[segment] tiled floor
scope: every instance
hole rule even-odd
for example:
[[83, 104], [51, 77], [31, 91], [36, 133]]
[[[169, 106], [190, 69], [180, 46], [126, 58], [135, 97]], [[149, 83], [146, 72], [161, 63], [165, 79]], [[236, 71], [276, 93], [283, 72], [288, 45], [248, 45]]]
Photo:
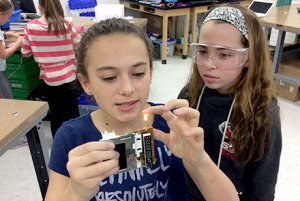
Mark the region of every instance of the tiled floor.
[[[283, 149], [275, 201], [296, 201], [300, 200], [300, 187], [299, 183], [300, 179], [300, 145], [300, 101], [293, 103], [279, 97], [279, 102], [281, 109], [282, 128], [283, 138]], [[5, 154], [0, 157], [0, 201], [42, 201], [41, 197], [28, 146], [24, 146], [19, 148], [7, 151]], [[163, 65], [158, 61], [154, 62], [154, 71], [152, 84], [149, 101], [163, 103], [172, 98], [176, 98], [181, 88], [185, 84], [190, 71], [190, 59], [184, 60], [177, 57], [168, 58], [168, 65]], [[43, 122], [46, 136], [49, 148], [51, 147], [52, 139], [49, 129], [49, 122]]]

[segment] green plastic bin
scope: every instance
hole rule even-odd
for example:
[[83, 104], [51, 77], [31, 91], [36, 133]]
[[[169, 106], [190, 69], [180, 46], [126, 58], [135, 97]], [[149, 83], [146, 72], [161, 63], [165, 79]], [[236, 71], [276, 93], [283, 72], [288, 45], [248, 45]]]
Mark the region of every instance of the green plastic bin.
[[29, 96], [33, 89], [31, 90], [14, 89], [13, 89], [12, 90], [13, 98], [16, 99], [21, 99], [25, 100], [23, 99], [28, 99]]
[[[18, 69], [18, 65], [16, 64], [10, 64], [10, 68], [9, 66], [6, 70], [6, 74], [9, 80], [28, 80], [35, 76], [36, 77], [37, 77], [40, 71], [40, 70], [37, 64], [33, 61], [34, 62], [31, 61], [27, 62], [25, 66], [22, 64]], [[15, 67], [12, 67], [13, 66]]]
[[34, 60], [33, 56], [27, 57], [23, 57], [21, 53], [16, 53], [12, 55], [6, 59], [6, 63], [16, 63], [14, 64], [26, 63], [27, 61]]
[[37, 62], [36, 64], [35, 60], [31, 59], [32, 60], [25, 61], [21, 63], [11, 63], [5, 62], [7, 63], [6, 65], [6, 69], [9, 70], [31, 70], [33, 68], [39, 68]]
[[9, 80], [10, 83], [12, 88], [15, 89], [23, 89], [28, 90], [33, 89], [40, 85], [43, 82], [36, 76], [32, 77], [31, 79], [27, 80], [23, 81], [25, 80]]
[[36, 77], [38, 77], [39, 73], [39, 69], [33, 68], [32, 70], [28, 71], [16, 71], [6, 70], [6, 74], [9, 79], [12, 80], [21, 80], [25, 81], [30, 79], [35, 76]]

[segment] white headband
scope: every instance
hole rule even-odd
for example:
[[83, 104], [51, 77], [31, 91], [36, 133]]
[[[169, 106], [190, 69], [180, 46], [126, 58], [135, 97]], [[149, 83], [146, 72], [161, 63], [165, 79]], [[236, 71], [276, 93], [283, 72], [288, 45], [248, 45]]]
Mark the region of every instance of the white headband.
[[203, 22], [203, 24], [211, 20], [222, 20], [227, 22], [233, 25], [234, 26], [248, 39], [248, 32], [247, 27], [245, 23], [244, 17], [242, 13], [239, 9], [231, 7], [217, 7], [210, 11]]

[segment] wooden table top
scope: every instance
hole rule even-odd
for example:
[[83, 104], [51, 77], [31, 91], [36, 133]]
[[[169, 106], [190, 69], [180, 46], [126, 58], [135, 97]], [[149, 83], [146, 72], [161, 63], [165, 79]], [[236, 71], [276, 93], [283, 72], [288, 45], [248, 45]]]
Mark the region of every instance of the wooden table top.
[[296, 32], [300, 33], [300, 13], [298, 13], [297, 8], [300, 7], [300, 4], [293, 4], [289, 6], [273, 7], [270, 11], [266, 17], [261, 18], [261, 21], [263, 25], [280, 29], [284, 29], [285, 31]]
[[34, 126], [33, 124], [41, 119], [46, 116], [49, 107], [47, 102], [37, 101], [22, 100], [8, 99], [0, 99], [0, 120], [1, 124], [0, 131], [0, 150], [6, 148], [8, 144], [12, 142], [16, 137], [23, 137], [19, 136], [22, 132], [25, 136], [25, 132], [29, 130]]

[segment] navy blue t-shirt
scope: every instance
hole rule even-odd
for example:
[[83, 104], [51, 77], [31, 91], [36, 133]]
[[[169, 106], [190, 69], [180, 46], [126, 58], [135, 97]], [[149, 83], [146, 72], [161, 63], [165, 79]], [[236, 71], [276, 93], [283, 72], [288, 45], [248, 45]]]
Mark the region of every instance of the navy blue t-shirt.
[[[182, 161], [172, 154], [163, 143], [155, 140], [155, 147], [156, 164], [151, 168], [138, 168], [132, 171], [119, 173], [104, 179], [100, 185], [100, 191], [90, 200], [95, 201], [145, 201], [149, 200], [154, 201], [186, 201], [186, 195], [184, 175]], [[93, 141], [98, 141], [102, 139], [102, 135], [93, 124], [90, 114], [84, 116], [64, 123], [57, 132], [52, 147], [49, 168], [58, 173], [70, 177], [66, 167], [68, 160], [68, 152], [74, 148], [82, 144]], [[155, 115], [153, 126], [155, 128], [169, 133], [168, 125], [161, 116]]]

